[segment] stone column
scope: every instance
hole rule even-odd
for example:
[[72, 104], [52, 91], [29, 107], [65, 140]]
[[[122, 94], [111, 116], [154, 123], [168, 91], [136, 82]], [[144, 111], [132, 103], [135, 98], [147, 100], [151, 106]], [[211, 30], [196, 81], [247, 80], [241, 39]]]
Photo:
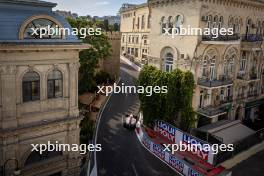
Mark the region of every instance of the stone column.
[[79, 115], [78, 104], [78, 73], [80, 65], [78, 62], [76, 63], [70, 63], [69, 66], [69, 112], [70, 116], [78, 117], [77, 116]]
[[16, 89], [16, 73], [17, 69], [16, 66], [12, 66], [6, 65], [8, 66], [1, 66], [0, 69], [0, 75], [1, 97], [0, 97], [2, 108], [0, 106], [1, 111], [2, 123], [2, 129], [5, 129], [17, 127], [16, 110], [16, 93], [15, 95]]

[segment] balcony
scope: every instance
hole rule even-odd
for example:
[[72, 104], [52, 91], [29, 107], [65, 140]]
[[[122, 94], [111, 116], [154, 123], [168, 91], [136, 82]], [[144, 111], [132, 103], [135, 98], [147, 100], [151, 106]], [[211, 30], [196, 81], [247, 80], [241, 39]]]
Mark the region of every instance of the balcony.
[[211, 118], [221, 115], [225, 114], [230, 110], [231, 106], [231, 104], [222, 104], [224, 105], [216, 106], [209, 106], [201, 108], [200, 107], [197, 111], [198, 114]]
[[197, 84], [200, 86], [206, 87], [209, 88], [213, 88], [225, 86], [232, 85], [233, 83], [232, 79], [228, 78], [225, 76], [220, 76], [220, 79], [217, 79], [211, 80], [208, 78], [198, 78], [198, 80]]
[[250, 80], [257, 80], [258, 78], [257, 73], [251, 73], [250, 76]]
[[240, 41], [240, 36], [237, 34], [233, 34], [235, 35], [230, 36], [232, 35], [221, 35], [216, 38], [214, 37], [216, 36], [203, 35], [202, 38], [202, 42], [206, 44], [206, 43], [211, 44], [233, 44], [237, 43], [237, 45]]
[[233, 96], [229, 96], [227, 97], [223, 98], [225, 99], [220, 100], [220, 103], [223, 104], [229, 103], [233, 101]]
[[256, 90], [252, 91], [248, 91], [248, 96], [246, 97], [250, 98], [253, 97], [257, 97], [258, 95], [258, 91]]
[[245, 71], [239, 71], [237, 75], [237, 79], [244, 80], [246, 79], [246, 76]]
[[255, 34], [249, 34], [247, 35], [243, 35], [242, 38], [242, 42], [262, 42], [263, 40], [264, 39], [260, 36]]

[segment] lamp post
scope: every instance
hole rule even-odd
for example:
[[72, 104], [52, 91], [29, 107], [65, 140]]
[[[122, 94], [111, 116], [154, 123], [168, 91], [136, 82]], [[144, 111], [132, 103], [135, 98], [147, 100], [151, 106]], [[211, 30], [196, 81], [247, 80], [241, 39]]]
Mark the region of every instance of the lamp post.
[[3, 166], [2, 171], [3, 176], [5, 176], [5, 167], [8, 162], [12, 160], [15, 161], [16, 165], [16, 168], [14, 172], [12, 173], [16, 176], [20, 175], [21, 171], [20, 169], [19, 171], [18, 164], [18, 160], [14, 158], [11, 158], [5, 161]]

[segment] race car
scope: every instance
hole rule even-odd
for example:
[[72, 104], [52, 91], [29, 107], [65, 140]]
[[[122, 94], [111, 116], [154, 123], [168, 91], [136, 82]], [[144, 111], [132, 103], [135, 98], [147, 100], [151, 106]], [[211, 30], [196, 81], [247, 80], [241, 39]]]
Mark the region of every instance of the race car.
[[129, 114], [125, 115], [125, 118], [123, 118], [123, 126], [128, 129], [132, 129], [132, 130], [136, 128], [137, 120], [137, 116], [132, 115], [134, 114], [127, 115]]

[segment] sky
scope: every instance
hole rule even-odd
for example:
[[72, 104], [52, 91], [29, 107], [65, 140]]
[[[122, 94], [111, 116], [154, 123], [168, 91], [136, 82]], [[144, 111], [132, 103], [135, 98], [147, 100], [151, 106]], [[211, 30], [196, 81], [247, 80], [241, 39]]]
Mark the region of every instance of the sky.
[[63, 10], [70, 11], [74, 13], [76, 13], [81, 16], [89, 15], [94, 16], [116, 15], [119, 9], [123, 3], [127, 3], [138, 4], [147, 2], [147, 0], [44, 0], [50, 2], [54, 2], [58, 4], [56, 8], [53, 9], [56, 10]]

